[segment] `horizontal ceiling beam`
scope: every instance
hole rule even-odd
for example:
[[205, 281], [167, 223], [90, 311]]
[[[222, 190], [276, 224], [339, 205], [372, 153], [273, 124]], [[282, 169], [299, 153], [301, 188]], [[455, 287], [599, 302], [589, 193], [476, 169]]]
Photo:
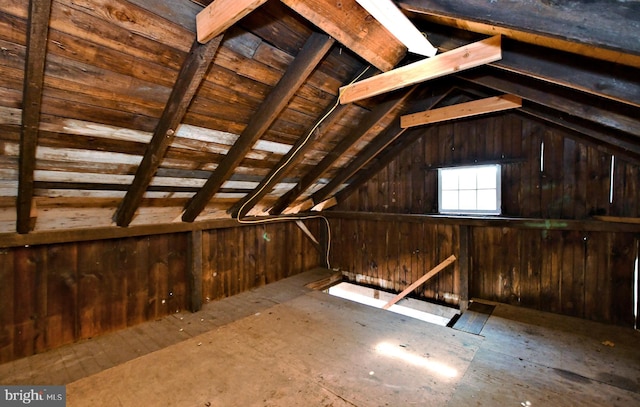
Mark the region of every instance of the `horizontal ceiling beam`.
[[340, 102], [344, 104], [353, 102], [433, 79], [493, 62], [501, 58], [501, 37], [498, 35], [428, 58], [381, 74], [340, 88]]
[[[637, 28], [640, 23], [640, 2], [614, 2], [607, 0], [574, 1], [570, 2], [550, 1], [519, 1], [501, 2], [481, 0], [467, 0], [463, 2], [452, 2], [448, 0], [401, 0], [398, 5], [407, 12], [428, 22], [456, 27], [465, 30], [490, 35], [500, 34], [512, 39], [607, 61], [640, 68], [640, 43], [637, 39]], [[530, 29], [532, 20], [536, 22], [535, 27]]]
[[196, 23], [197, 41], [204, 44], [222, 33], [242, 18], [266, 2], [266, 0], [216, 0], [196, 15]]
[[401, 116], [400, 121], [400, 127], [406, 128], [444, 121], [470, 117], [485, 114], [517, 108], [522, 107], [522, 99], [517, 96], [506, 94], [499, 96], [491, 97], [453, 105], [437, 109], [423, 111], [407, 115]]

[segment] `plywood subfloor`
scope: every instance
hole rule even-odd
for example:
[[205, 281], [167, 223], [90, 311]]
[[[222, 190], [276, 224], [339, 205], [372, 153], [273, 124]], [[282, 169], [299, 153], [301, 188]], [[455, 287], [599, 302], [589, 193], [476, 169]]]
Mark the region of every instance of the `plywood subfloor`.
[[566, 406], [640, 406], [640, 335], [635, 331], [498, 304], [479, 335], [433, 325], [306, 289], [303, 284], [323, 277], [322, 271], [315, 270], [226, 300], [208, 304], [201, 313], [178, 315], [130, 329], [96, 339], [0, 366], [0, 383], [60, 383], [65, 376], [69, 406], [157, 406], [299, 406], [493, 406], [497, 405]]

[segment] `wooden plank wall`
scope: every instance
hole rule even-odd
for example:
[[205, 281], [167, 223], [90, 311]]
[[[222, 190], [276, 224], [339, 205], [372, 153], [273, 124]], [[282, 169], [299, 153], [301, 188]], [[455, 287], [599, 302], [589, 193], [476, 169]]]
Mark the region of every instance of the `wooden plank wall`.
[[[399, 292], [404, 289], [452, 254], [459, 255], [459, 234], [458, 227], [450, 225], [439, 225], [407, 222], [331, 219], [333, 248], [331, 255], [331, 265], [347, 272], [347, 278], [357, 282]], [[457, 262], [414, 291], [412, 295], [454, 305], [458, 305], [459, 287], [459, 267]]]
[[[292, 222], [278, 222], [238, 228], [218, 229], [203, 232], [203, 302], [207, 302], [226, 297], [288, 277], [320, 265], [320, 255], [309, 238]], [[319, 237], [319, 221], [304, 221], [314, 236]]]
[[[506, 114], [425, 127], [425, 135], [336, 208], [345, 211], [428, 214], [437, 212], [437, 167], [488, 160], [513, 159], [517, 162], [502, 165], [502, 204], [504, 216], [549, 219], [588, 219], [592, 215], [640, 217], [640, 167], [616, 158], [613, 181], [613, 202], [609, 204], [611, 155], [568, 135], [560, 130], [516, 114]], [[632, 233], [598, 232], [587, 230], [555, 230], [551, 224], [549, 230], [503, 227], [470, 227], [471, 255], [470, 296], [628, 326], [633, 325], [632, 301], [634, 262], [638, 249], [637, 236]], [[341, 250], [332, 252], [332, 265], [373, 284], [399, 291], [452, 253], [458, 255], [458, 226], [364, 220], [360, 216], [358, 220], [332, 219], [333, 236]], [[414, 293], [429, 299], [457, 304], [458, 293], [454, 285], [437, 280]], [[540, 166], [542, 141], [544, 145], [543, 171]]]
[[[190, 232], [140, 237], [0, 249], [0, 363], [27, 356], [79, 340], [118, 330], [173, 313], [184, 311], [188, 306], [188, 253]], [[318, 251], [294, 223], [273, 224], [210, 230], [203, 232], [203, 298], [210, 301], [232, 295], [297, 273], [320, 265]], [[310, 229], [317, 234], [319, 222], [307, 222]]]

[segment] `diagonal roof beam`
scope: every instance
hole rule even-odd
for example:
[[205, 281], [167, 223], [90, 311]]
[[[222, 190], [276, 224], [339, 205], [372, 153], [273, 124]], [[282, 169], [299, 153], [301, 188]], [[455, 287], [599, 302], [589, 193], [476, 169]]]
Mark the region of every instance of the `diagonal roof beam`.
[[17, 214], [16, 231], [21, 234], [26, 234], [32, 229], [31, 218], [31, 211], [33, 202], [34, 186], [34, 177], [37, 142], [40, 118], [43, 87], [48, 30], [52, 0], [31, 0], [29, 4], [29, 24], [27, 34], [27, 49], [26, 53], [21, 134], [20, 137], [19, 176], [18, 191], [16, 204]]
[[[394, 141], [404, 134], [407, 129], [402, 127], [398, 118], [380, 135], [373, 140], [342, 170], [325, 186], [316, 192], [311, 196], [312, 204], [308, 206], [314, 206], [320, 203], [333, 192], [379, 154]], [[414, 107], [418, 110], [431, 109], [448, 96], [451, 91], [449, 87], [440, 86], [432, 91], [432, 95], [422, 101]]]
[[124, 227], [129, 225], [142, 200], [144, 194], [175, 136], [176, 130], [182, 120], [214, 57], [224, 35], [220, 35], [213, 40], [205, 44], [201, 44], [196, 41], [192, 44], [191, 50], [185, 60], [154, 133], [141, 162], [137, 169], [134, 179], [114, 215], [114, 220], [118, 226]]
[[431, 127], [425, 128], [416, 128], [403, 132], [404, 136], [401, 143], [397, 143], [381, 152], [369, 166], [357, 172], [351, 179], [348, 185], [333, 196], [337, 203], [342, 202], [362, 185], [368, 181], [372, 177], [384, 168], [391, 162], [406, 148], [414, 143], [418, 139], [431, 131]]
[[640, 121], [636, 117], [640, 117], [640, 109], [626, 105], [615, 106], [617, 102], [610, 102], [604, 108], [599, 98], [551, 85], [542, 88], [537, 82], [525, 77], [504, 72], [497, 75], [489, 69], [480, 69], [473, 72], [460, 73], [458, 77], [473, 83], [501, 92], [513, 94], [525, 99], [577, 117], [583, 117], [601, 125], [631, 134], [640, 137]]
[[562, 114], [541, 106], [533, 104], [529, 104], [518, 111], [539, 119], [568, 131], [574, 139], [593, 145], [599, 149], [621, 157], [636, 164], [640, 163], [640, 140], [634, 142], [627, 137], [611, 130], [604, 131], [597, 125], [584, 119], [577, 118]]
[[391, 99], [377, 105], [373, 110], [368, 113], [363, 122], [339, 143], [308, 173], [303, 177], [297, 185], [277, 200], [270, 212], [270, 214], [274, 215], [282, 213], [289, 205], [303, 193], [349, 149], [359, 140], [372, 129], [377, 126], [386, 118], [406, 101], [410, 95], [415, 89], [415, 87], [400, 95], [396, 95]]
[[284, 75], [268, 95], [250, 120], [247, 126], [204, 185], [188, 203], [181, 219], [186, 222], [193, 222], [206, 206], [209, 201], [232, 174], [234, 170], [259, 138], [266, 132], [277, 117], [286, 107], [291, 99], [331, 48], [335, 41], [327, 35], [313, 32], [295, 59], [289, 66]]
[[[326, 112], [320, 116], [321, 118], [320, 124], [314, 124], [315, 129], [311, 129], [307, 136], [299, 138], [294, 145], [289, 151], [278, 163], [274, 168], [260, 183], [254, 190], [231, 207], [228, 211], [233, 217], [241, 218], [247, 213], [279, 182], [284, 178], [289, 170], [303, 160], [305, 152], [309, 150], [313, 145], [312, 141], [325, 134], [327, 130], [341, 118], [348, 105], [338, 105], [338, 97]], [[368, 69], [357, 77], [366, 77], [374, 74], [375, 69]]]
[[303, 160], [305, 152], [313, 145], [312, 141], [325, 133], [328, 128], [338, 121], [347, 108], [347, 105], [340, 105], [325, 114], [328, 114], [327, 118], [313, 132], [310, 138], [305, 137], [301, 137], [288, 152], [278, 163], [274, 168], [260, 183], [254, 190], [231, 207], [228, 211], [232, 217], [242, 218], [247, 213], [287, 174], [287, 171]]
[[[430, 126], [425, 128], [415, 128], [405, 132], [402, 139], [397, 142], [393, 145], [381, 152], [369, 166], [357, 172], [351, 179], [348, 186], [336, 193], [333, 199], [335, 199], [337, 204], [343, 201], [365, 183], [372, 177], [384, 168], [391, 162], [406, 148], [411, 145], [421, 137], [429, 134], [436, 126]], [[443, 100], [447, 99], [453, 103], [459, 103], [459, 100], [464, 96], [458, 95], [448, 98], [452, 94], [453, 88], [434, 105], [435, 106]]]

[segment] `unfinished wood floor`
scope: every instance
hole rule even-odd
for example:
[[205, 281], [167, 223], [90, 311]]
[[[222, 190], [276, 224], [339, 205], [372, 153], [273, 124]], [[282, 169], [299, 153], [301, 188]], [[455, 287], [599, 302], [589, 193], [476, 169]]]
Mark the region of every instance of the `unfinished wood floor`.
[[327, 276], [321, 270], [314, 270], [229, 299], [209, 304], [197, 314], [179, 314], [154, 322], [0, 366], [0, 383], [5, 384], [67, 384], [68, 406], [157, 406], [299, 406], [522, 406], [634, 406], [640, 405], [640, 334], [635, 331], [498, 304], [479, 336], [433, 325], [305, 289], [304, 284]]

